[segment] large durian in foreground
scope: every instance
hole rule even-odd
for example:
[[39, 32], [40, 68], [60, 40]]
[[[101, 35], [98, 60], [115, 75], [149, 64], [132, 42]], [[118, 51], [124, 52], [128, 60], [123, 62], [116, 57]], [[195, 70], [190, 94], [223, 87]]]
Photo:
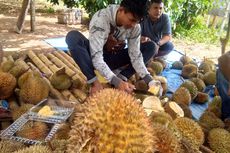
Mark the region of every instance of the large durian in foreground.
[[39, 76], [35, 73], [32, 74], [34, 75], [30, 75], [26, 81], [24, 83], [21, 88], [19, 95], [23, 102], [27, 103], [36, 104], [42, 100], [48, 97], [49, 93], [49, 86], [45, 80], [40, 76]]
[[3, 99], [9, 98], [12, 94], [16, 86], [16, 78], [12, 75], [9, 73], [1, 72], [0, 70], [0, 100]]
[[12, 153], [52, 153], [52, 152], [47, 146], [35, 145], [33, 146], [32, 146], [19, 150], [15, 152]]
[[211, 149], [217, 153], [230, 153], [230, 134], [227, 130], [219, 128], [215, 128], [217, 129], [212, 129], [209, 133], [208, 138], [208, 142]]
[[24, 148], [25, 146], [24, 144], [19, 142], [7, 140], [1, 140], [0, 143], [0, 152], [3, 153], [11, 153], [20, 149]]
[[155, 138], [152, 133], [152, 128], [146, 115], [143, 109], [132, 96], [122, 91], [117, 90], [113, 89], [104, 89], [91, 97], [83, 104], [75, 109], [77, 109], [76, 111], [74, 123], [70, 132], [70, 136], [68, 148], [67, 152], [69, 153], [73, 152], [90, 153], [122, 153], [126, 152], [139, 153], [150, 153], [154, 152], [154, 146]]

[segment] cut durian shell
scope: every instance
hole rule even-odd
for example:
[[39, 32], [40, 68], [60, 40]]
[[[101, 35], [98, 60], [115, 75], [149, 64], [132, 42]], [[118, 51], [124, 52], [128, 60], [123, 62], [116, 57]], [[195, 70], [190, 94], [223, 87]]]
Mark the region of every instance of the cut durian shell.
[[171, 101], [167, 103], [166, 103], [164, 107], [166, 113], [167, 112], [169, 115], [170, 113], [170, 116], [174, 119], [178, 117], [184, 117], [184, 111], [182, 109], [176, 102]]
[[143, 101], [142, 105], [145, 110], [147, 113], [148, 114], [152, 112], [152, 111], [156, 112], [160, 112], [165, 110], [164, 109], [162, 106], [160, 99], [155, 96], [150, 96], [146, 98], [143, 100]]

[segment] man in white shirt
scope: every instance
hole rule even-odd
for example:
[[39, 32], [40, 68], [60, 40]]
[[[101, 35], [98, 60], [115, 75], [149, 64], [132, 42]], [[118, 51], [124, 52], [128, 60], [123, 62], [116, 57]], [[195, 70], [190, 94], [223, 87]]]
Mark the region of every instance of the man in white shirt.
[[[104, 88], [99, 81], [98, 81], [94, 71], [95, 69], [112, 84], [116, 88], [131, 93], [134, 89], [134, 85], [127, 82], [127, 79], [137, 72], [140, 77], [150, 86], [154, 85], [159, 86], [159, 82], [153, 80], [145, 65], [156, 53], [155, 49], [156, 45], [151, 41], [140, 47], [140, 43], [141, 31], [139, 23], [146, 13], [146, 0], [124, 0], [118, 5], [110, 5], [106, 8], [100, 10], [94, 14], [90, 23], [89, 30], [89, 39], [85, 38], [79, 31], [70, 31], [66, 37], [66, 42], [73, 58], [80, 68], [83, 73], [87, 78], [88, 83], [91, 84], [91, 94], [92, 94]], [[122, 71], [116, 75], [113, 71], [119, 69]]]

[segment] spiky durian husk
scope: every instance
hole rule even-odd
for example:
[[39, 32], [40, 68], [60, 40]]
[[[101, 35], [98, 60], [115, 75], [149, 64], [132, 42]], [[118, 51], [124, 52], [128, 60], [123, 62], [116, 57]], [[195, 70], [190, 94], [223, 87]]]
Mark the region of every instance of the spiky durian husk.
[[209, 95], [207, 93], [199, 92], [198, 93], [195, 99], [193, 100], [198, 103], [203, 104], [207, 102], [208, 102], [209, 98]]
[[23, 105], [13, 111], [12, 112], [12, 117], [14, 121], [20, 117], [22, 116], [20, 115], [22, 115], [28, 111], [28, 110], [34, 106], [35, 105], [29, 104], [23, 104]]
[[200, 80], [204, 80], [204, 75], [202, 73], [198, 72], [197, 74], [197, 78], [202, 79]]
[[11, 153], [20, 149], [24, 148], [25, 146], [21, 143], [13, 141], [7, 140], [1, 140], [0, 143], [0, 152], [3, 153]]
[[31, 75], [23, 85], [20, 91], [19, 95], [23, 102], [27, 103], [36, 104], [42, 100], [48, 97], [49, 93], [49, 86], [45, 80], [43, 80], [43, 78], [33, 75]]
[[34, 74], [33, 73], [32, 71], [28, 71], [24, 73], [18, 78], [18, 84], [19, 88], [22, 88], [22, 85], [26, 82], [29, 77], [32, 77], [30, 76]]
[[216, 116], [220, 118], [222, 113], [221, 114], [222, 101], [220, 96], [215, 96], [211, 102], [209, 104], [207, 110], [214, 113]]
[[182, 69], [182, 76], [185, 78], [189, 78], [196, 77], [198, 72], [198, 67], [192, 64], [186, 64], [188, 65], [184, 65]]
[[62, 140], [58, 139], [55, 139], [51, 141], [51, 145], [53, 150], [53, 152], [58, 153], [66, 153], [67, 149], [67, 147], [68, 141], [63, 139]]
[[64, 90], [70, 88], [71, 84], [72, 86], [71, 78], [66, 74], [65, 73], [61, 74], [56, 73], [53, 75], [52, 76], [50, 81], [54, 88], [61, 90]]
[[145, 82], [144, 80], [138, 80], [138, 82], [137, 80], [135, 84], [134, 84], [136, 89], [146, 91], [148, 90], [148, 86]]
[[47, 135], [49, 131], [48, 127], [45, 123], [41, 122], [33, 121], [35, 122], [31, 121], [30, 121], [26, 123], [20, 130], [16, 132], [17, 136], [18, 136], [34, 140], [44, 140]]
[[182, 56], [181, 56], [180, 60], [183, 64], [184, 65], [185, 65], [192, 61], [192, 58], [188, 57], [190, 56], [184, 55]]
[[9, 73], [4, 72], [0, 72], [0, 99], [4, 99], [9, 98], [12, 94], [16, 86], [16, 78], [12, 75]]
[[110, 152], [117, 153], [129, 152], [138, 153], [144, 153], [153, 152], [154, 150], [153, 146], [154, 146], [155, 139], [152, 134], [152, 127], [148, 124], [150, 124], [145, 112], [141, 106], [137, 104], [136, 100], [130, 95], [124, 92], [118, 90], [110, 89], [104, 89], [88, 99], [84, 104], [77, 108], [74, 123], [70, 132], [70, 136], [68, 148], [68, 152], [85, 152], [89, 153], [94, 152], [106, 153]]
[[195, 84], [198, 90], [198, 91], [203, 92], [206, 86], [205, 85], [204, 81], [202, 79], [198, 78], [191, 78], [190, 80]]
[[204, 126], [202, 127], [209, 131], [210, 130], [214, 128], [224, 128], [225, 125], [223, 121], [217, 117], [216, 116], [215, 114], [211, 112], [205, 111], [201, 116], [199, 119], [199, 122], [203, 123], [200, 125]]
[[180, 61], [176, 61], [172, 63], [172, 68], [175, 69], [182, 70], [183, 66], [183, 63]]
[[156, 57], [155, 57], [153, 61], [156, 61], [161, 63], [163, 67], [163, 69], [165, 69], [167, 65], [167, 62], [161, 58], [159, 57], [160, 58]]
[[194, 117], [192, 116], [192, 112], [189, 107], [190, 106], [180, 103], [182, 104], [178, 104], [182, 109], [184, 112], [184, 117], [190, 118]]
[[8, 72], [12, 74], [13, 76], [17, 78], [21, 75], [27, 71], [27, 69], [26, 69], [20, 65], [16, 65], [12, 67]]
[[176, 118], [174, 121], [174, 122], [178, 129], [182, 134], [183, 137], [185, 138], [192, 144], [198, 148], [204, 143], [204, 134], [201, 127], [200, 128], [199, 124], [191, 119], [187, 118], [183, 117], [185, 118]]
[[203, 74], [204, 74], [213, 70], [211, 70], [211, 65], [209, 63], [203, 62], [199, 65], [199, 70], [201, 70]]
[[215, 128], [217, 129], [212, 129], [209, 133], [208, 138], [208, 142], [211, 149], [217, 153], [229, 153], [230, 151], [230, 134], [227, 130], [219, 128]]
[[149, 117], [152, 125], [159, 124], [165, 127], [166, 127], [176, 136], [178, 140], [182, 139], [182, 135], [181, 134], [174, 123], [173, 124], [173, 120], [172, 118], [168, 113], [164, 112], [152, 112]]
[[69, 134], [68, 134], [70, 130], [70, 125], [66, 123], [64, 124], [61, 125], [61, 126], [57, 131], [54, 136], [55, 139], [68, 139], [69, 138]]
[[35, 145], [33, 146], [32, 146], [19, 150], [13, 153], [52, 153], [52, 152], [47, 146]]
[[222, 106], [222, 101], [220, 96], [216, 96], [212, 99], [211, 104], [210, 102], [208, 107], [216, 107], [221, 108]]
[[158, 124], [153, 124], [153, 135], [157, 137], [156, 142], [156, 148], [158, 153], [180, 153], [182, 152], [180, 142], [177, 138], [173, 133], [173, 132], [166, 127], [162, 125]]
[[14, 65], [14, 61], [8, 60], [3, 62], [2, 61], [0, 68], [3, 72], [8, 72]]
[[204, 81], [206, 85], [215, 85], [216, 83], [216, 72], [208, 72], [204, 74]]
[[194, 98], [195, 100], [196, 95], [197, 97], [197, 92], [198, 90], [194, 83], [191, 81], [188, 80], [186, 81], [183, 83], [182, 83], [180, 87], [184, 87], [188, 89], [190, 93], [192, 101]]
[[181, 104], [190, 105], [191, 101], [191, 97], [190, 93], [188, 89], [184, 87], [181, 87], [179, 88], [174, 92], [172, 96], [172, 100], [178, 103], [179, 104]]
[[172, 68], [175, 69], [182, 70], [183, 66], [183, 63], [180, 61], [176, 61], [172, 64]]
[[161, 74], [162, 70], [163, 72], [163, 67], [161, 63], [156, 61], [154, 62], [155, 61], [151, 61], [149, 64], [149, 66], [156, 74], [157, 75]]

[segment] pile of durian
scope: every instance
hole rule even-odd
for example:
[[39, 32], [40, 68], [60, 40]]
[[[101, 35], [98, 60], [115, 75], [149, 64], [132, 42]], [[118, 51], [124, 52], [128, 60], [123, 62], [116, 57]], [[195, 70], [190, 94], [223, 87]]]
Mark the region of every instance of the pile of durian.
[[[199, 87], [192, 81], [187, 81], [174, 93], [172, 97], [159, 97], [148, 95], [129, 94], [115, 89], [107, 88], [91, 96], [87, 95], [88, 86], [87, 88], [86, 80], [73, 60], [69, 55], [63, 52], [39, 53], [39, 54], [29, 51], [25, 56], [18, 58], [12, 58], [15, 56], [6, 56], [1, 64], [0, 80], [5, 80], [0, 82], [0, 98], [8, 100], [14, 121], [44, 98], [50, 97], [62, 100], [76, 101], [75, 111], [67, 121], [57, 131], [51, 141], [42, 145], [27, 145], [7, 140], [0, 140], [0, 150], [4, 153], [12, 152], [17, 153], [29, 153], [33, 152], [44, 153], [54, 152], [61, 153], [131, 153], [196, 153], [207, 152], [228, 153], [230, 150], [230, 136], [229, 129], [225, 129], [225, 125], [219, 118], [221, 114], [221, 102], [220, 97], [216, 96], [198, 122], [194, 121], [189, 106], [192, 100], [198, 97], [198, 91], [204, 90], [204, 86]], [[37, 140], [43, 140], [53, 126], [44, 122], [32, 121], [24, 125], [15, 135]], [[165, 94], [167, 90], [167, 79], [159, 75], [165, 67], [164, 61], [154, 60], [148, 66], [155, 79], [158, 79], [162, 84]], [[136, 74], [129, 81], [135, 84], [136, 88], [145, 91], [149, 89]], [[3, 128], [9, 126], [4, 122]], [[157, 68], [153, 65], [157, 65], [161, 68]]]

